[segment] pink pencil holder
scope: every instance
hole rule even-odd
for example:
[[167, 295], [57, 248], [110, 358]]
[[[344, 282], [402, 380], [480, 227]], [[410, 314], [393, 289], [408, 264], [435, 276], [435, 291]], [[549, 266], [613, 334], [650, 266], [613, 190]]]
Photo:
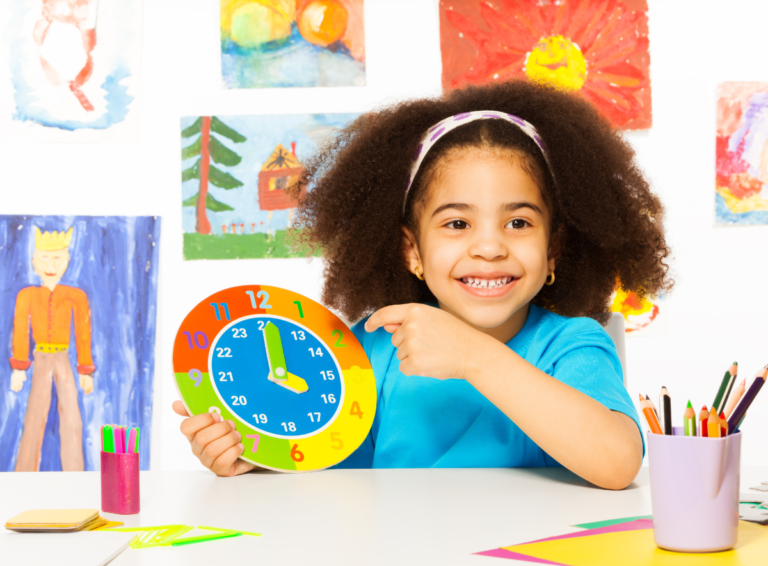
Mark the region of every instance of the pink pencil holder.
[[682, 427], [674, 427], [672, 435], [647, 434], [655, 543], [663, 549], [680, 552], [715, 552], [730, 549], [736, 544], [738, 536], [741, 438], [740, 432], [721, 438], [708, 438], [684, 436]]
[[139, 453], [110, 453], [101, 451], [101, 492], [102, 508], [104, 512], [126, 515], [138, 514], [140, 512]]

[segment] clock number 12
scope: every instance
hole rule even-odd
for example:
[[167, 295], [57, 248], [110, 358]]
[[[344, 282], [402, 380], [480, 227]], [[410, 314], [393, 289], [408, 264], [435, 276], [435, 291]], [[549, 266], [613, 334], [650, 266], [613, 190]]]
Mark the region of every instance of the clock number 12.
[[[268, 304], [269, 298], [269, 293], [265, 291], [258, 291], [254, 297], [253, 291], [249, 290], [245, 292], [250, 298], [253, 309], [271, 309], [273, 306]], [[257, 308], [256, 299], [261, 299], [261, 303], [260, 303]]]

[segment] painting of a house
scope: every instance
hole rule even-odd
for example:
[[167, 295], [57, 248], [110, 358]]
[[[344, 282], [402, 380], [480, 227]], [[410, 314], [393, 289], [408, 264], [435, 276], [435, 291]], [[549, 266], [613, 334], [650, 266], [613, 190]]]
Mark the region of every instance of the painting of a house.
[[296, 208], [296, 201], [290, 198], [285, 190], [296, 178], [302, 172], [302, 167], [296, 155], [296, 143], [292, 141], [290, 153], [282, 144], [278, 144], [268, 159], [264, 162], [258, 175], [258, 195], [259, 209], [267, 211], [291, 209]]
[[[303, 227], [294, 225], [298, 202], [288, 195], [319, 145], [335, 135], [338, 129], [358, 118], [359, 113], [344, 114], [300, 114], [208, 117], [190, 116], [181, 119], [182, 143], [182, 224], [184, 232], [184, 258], [188, 260], [211, 259], [276, 259], [305, 257], [309, 251], [316, 254], [320, 251], [301, 248], [296, 237]], [[208, 179], [207, 189], [214, 191], [214, 198], [208, 191], [204, 201], [201, 195], [202, 179]], [[200, 230], [202, 214], [208, 221], [207, 230]], [[211, 143], [201, 141], [207, 132]], [[207, 177], [202, 169], [205, 164], [209, 167]]]

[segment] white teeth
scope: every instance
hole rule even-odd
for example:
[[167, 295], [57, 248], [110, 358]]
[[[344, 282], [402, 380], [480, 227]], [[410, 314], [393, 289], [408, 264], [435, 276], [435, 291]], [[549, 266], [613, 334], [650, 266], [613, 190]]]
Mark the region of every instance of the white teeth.
[[463, 282], [468, 285], [477, 288], [495, 288], [503, 286], [512, 281], [513, 277], [504, 277], [490, 280], [488, 279], [483, 279], [472, 277], [463, 277]]

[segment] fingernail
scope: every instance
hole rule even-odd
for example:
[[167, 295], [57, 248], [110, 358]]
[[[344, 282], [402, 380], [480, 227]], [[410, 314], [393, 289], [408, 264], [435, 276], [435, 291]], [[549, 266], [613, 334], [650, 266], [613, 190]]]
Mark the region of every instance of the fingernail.
[[236, 428], [236, 426], [234, 422], [230, 420], [231, 421], [227, 421], [227, 422], [230, 426], [232, 430], [235, 430]]
[[240, 432], [239, 431], [235, 431], [235, 433], [238, 439], [238, 441], [242, 440], [242, 437]]
[[243, 444], [241, 443], [238, 445], [240, 449], [241, 454], [243, 451], [244, 453], [245, 448]]
[[216, 422], [221, 422], [222, 418], [219, 414], [215, 412], [210, 412], [212, 419]]

